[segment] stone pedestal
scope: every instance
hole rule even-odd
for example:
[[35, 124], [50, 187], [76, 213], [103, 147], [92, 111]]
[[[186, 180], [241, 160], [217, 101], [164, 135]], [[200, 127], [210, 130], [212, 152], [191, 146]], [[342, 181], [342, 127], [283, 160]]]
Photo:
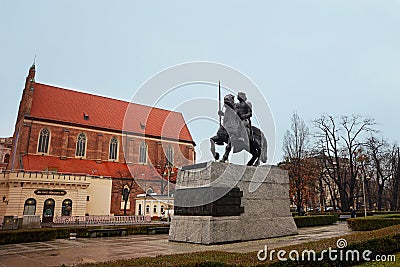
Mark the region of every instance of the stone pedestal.
[[[275, 166], [250, 167], [239, 165], [215, 162], [209, 162], [183, 167], [179, 172], [177, 179], [174, 205], [177, 212], [172, 219], [169, 236], [170, 241], [186, 242], [204, 244], [211, 244], [252, 240], [297, 234], [297, 229], [290, 211], [289, 190], [289, 181], [287, 172]], [[237, 199], [233, 201], [226, 198], [237, 190], [241, 190], [239, 204]], [[217, 194], [205, 196], [205, 192], [217, 192]], [[227, 205], [222, 207], [226, 212], [221, 212], [221, 203]], [[230, 216], [229, 208], [237, 212], [231, 212], [235, 216]], [[197, 189], [202, 195], [194, 193]], [[223, 217], [219, 214], [229, 214]]]

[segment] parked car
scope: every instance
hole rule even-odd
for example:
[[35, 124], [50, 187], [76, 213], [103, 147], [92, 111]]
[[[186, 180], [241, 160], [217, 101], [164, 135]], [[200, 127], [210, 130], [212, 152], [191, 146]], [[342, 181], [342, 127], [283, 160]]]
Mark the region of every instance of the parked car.
[[[334, 211], [333, 207], [327, 207], [326, 206], [325, 211]], [[336, 211], [339, 211], [340, 210], [337, 206], [336, 209]]]

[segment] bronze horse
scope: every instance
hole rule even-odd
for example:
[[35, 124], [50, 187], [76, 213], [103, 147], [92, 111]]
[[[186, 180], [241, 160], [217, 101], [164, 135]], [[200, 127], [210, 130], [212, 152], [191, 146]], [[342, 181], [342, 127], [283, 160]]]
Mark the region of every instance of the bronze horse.
[[252, 154], [252, 157], [247, 164], [249, 166], [258, 166], [261, 162], [266, 164], [267, 158], [267, 141], [262, 131], [258, 128], [254, 126], [251, 126], [252, 132], [244, 126], [242, 121], [236, 113], [235, 109], [234, 96], [229, 94], [224, 97], [224, 102], [225, 112], [220, 111], [219, 114], [223, 116], [223, 122], [218, 130], [216, 135], [210, 138], [211, 146], [211, 151], [215, 160], [219, 160], [219, 153], [215, 151], [215, 145], [222, 145], [226, 144], [225, 152], [220, 162], [226, 162], [233, 147], [233, 153], [237, 153], [244, 150]]

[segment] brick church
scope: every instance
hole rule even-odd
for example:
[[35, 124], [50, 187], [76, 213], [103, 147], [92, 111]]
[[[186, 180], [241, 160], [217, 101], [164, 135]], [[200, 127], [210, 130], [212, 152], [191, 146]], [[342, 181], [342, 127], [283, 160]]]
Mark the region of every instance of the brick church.
[[[4, 183], [4, 186], [9, 186], [9, 191], [4, 191], [10, 202], [18, 190], [22, 191], [25, 203], [19, 204], [25, 208], [28, 200], [37, 202], [37, 213], [41, 213], [41, 209], [50, 198], [59, 214], [64, 213], [65, 199], [49, 196], [38, 198], [37, 190], [65, 190], [69, 197], [67, 202], [76, 201], [72, 207], [72, 214], [98, 213], [102, 206], [90, 211], [88, 202], [92, 201], [93, 207], [101, 202], [103, 206], [109, 208], [109, 214], [119, 215], [124, 214], [135, 214], [135, 199], [138, 194], [149, 193], [165, 195], [167, 183], [175, 181], [177, 170], [180, 166], [194, 163], [195, 159], [194, 141], [181, 113], [104, 97], [35, 82], [35, 64], [29, 70], [19, 108], [13, 139], [12, 149], [7, 169], [9, 173], [22, 172], [38, 173], [47, 175], [63, 175], [86, 176], [90, 177], [93, 184], [79, 185], [45, 182], [38, 182]], [[124, 210], [122, 206], [124, 189], [129, 191], [129, 208]], [[81, 188], [87, 191], [74, 191], [69, 193], [67, 189]], [[21, 188], [11, 194], [12, 184]], [[79, 208], [80, 212], [74, 212], [75, 208]]]

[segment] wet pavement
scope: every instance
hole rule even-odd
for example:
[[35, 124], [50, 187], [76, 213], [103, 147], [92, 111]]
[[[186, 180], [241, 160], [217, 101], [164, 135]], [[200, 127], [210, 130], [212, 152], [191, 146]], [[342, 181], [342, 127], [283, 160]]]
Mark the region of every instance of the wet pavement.
[[182, 253], [201, 251], [214, 250], [233, 252], [246, 252], [257, 251], [264, 248], [267, 244], [269, 249], [295, 244], [348, 234], [352, 231], [348, 229], [347, 223], [339, 223], [334, 225], [304, 228], [300, 228], [298, 235], [245, 242], [216, 245], [204, 245], [170, 242], [168, 240], [168, 235], [135, 235], [122, 237], [78, 238], [76, 240], [62, 239], [58, 239], [46, 242], [38, 242], [4, 245], [0, 246], [0, 267], [7, 266], [24, 266], [28, 267], [43, 266], [59, 266], [63, 264], [70, 266], [81, 263], [96, 262], [152, 256]]

